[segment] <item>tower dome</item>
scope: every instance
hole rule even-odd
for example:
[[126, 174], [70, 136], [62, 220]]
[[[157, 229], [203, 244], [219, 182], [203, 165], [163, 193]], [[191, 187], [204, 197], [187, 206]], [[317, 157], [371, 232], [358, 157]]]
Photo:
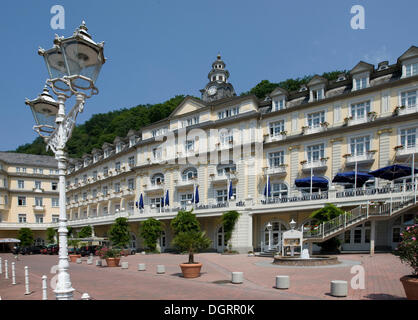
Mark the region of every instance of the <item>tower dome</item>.
[[212, 68], [208, 75], [209, 82], [204, 89], [200, 90], [202, 94], [202, 99], [206, 102], [217, 100], [228, 97], [236, 96], [233, 86], [228, 81], [230, 75], [228, 70], [225, 69], [226, 65], [222, 59], [220, 54], [218, 54], [216, 59], [212, 64]]

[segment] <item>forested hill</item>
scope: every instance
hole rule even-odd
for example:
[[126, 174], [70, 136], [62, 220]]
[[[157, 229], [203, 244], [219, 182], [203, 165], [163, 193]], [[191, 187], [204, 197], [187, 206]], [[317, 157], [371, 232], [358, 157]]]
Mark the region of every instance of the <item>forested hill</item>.
[[[125, 137], [130, 129], [138, 130], [145, 126], [168, 117], [171, 113], [181, 102], [185, 96], [179, 95], [171, 99], [162, 103], [151, 105], [140, 105], [128, 109], [126, 108], [119, 110], [106, 113], [96, 114], [83, 124], [77, 125], [73, 132], [72, 137], [67, 144], [67, 151], [70, 157], [80, 158], [84, 153], [90, 153], [93, 148], [101, 148], [104, 142], [112, 143], [116, 136]], [[241, 95], [255, 94], [261, 100], [279, 86], [289, 91], [298, 90], [301, 85], [309, 82], [313, 76], [306, 76], [302, 78], [290, 79], [277, 83], [272, 83], [267, 80], [263, 80], [248, 92], [241, 93]], [[46, 152], [46, 148], [42, 138], [38, 137], [31, 143], [19, 146], [14, 152], [42, 155], [53, 155], [52, 152]], [[329, 80], [335, 80], [340, 73], [344, 73], [346, 71], [334, 71], [321, 75]]]

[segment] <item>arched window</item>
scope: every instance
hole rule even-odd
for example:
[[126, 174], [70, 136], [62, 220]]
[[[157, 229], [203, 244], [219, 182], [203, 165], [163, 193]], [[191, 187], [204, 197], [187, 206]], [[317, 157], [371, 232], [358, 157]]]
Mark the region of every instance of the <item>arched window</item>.
[[189, 168], [185, 170], [184, 170], [182, 174], [182, 180], [184, 181], [188, 181], [194, 179], [192, 178], [197, 178], [198, 174], [197, 169], [195, 168]]
[[286, 184], [284, 183], [272, 183], [272, 189], [271, 193], [273, 197], [286, 197], [288, 194], [288, 188]]
[[154, 174], [151, 179], [151, 184], [153, 185], [160, 184], [164, 183], [164, 175], [161, 173], [156, 173], [158, 174]]

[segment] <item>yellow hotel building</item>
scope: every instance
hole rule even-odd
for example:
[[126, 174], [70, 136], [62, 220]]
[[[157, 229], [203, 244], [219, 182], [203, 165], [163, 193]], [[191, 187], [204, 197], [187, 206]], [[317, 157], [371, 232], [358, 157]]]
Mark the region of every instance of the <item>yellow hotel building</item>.
[[0, 152], [0, 238], [16, 238], [20, 228], [27, 227], [32, 229], [34, 233], [35, 245], [41, 245], [45, 244], [45, 231], [48, 226], [55, 227], [58, 221], [59, 216], [58, 185], [58, 173], [57, 162], [53, 157], [14, 153], [8, 152]]
[[[143, 128], [138, 132], [131, 130], [126, 137], [117, 137], [114, 142], [72, 161], [67, 174], [67, 211], [69, 222], [76, 230], [87, 225], [93, 226], [97, 236], [106, 236], [111, 225], [117, 217], [128, 217], [131, 231], [131, 246], [141, 250], [143, 245], [138, 233], [140, 222], [152, 217], [165, 223], [165, 231], [159, 242], [162, 251], [170, 250], [172, 237], [169, 225], [180, 209], [193, 209], [203, 228], [212, 240], [212, 250], [221, 252], [225, 249], [224, 234], [220, 224], [220, 217], [225, 211], [236, 210], [240, 214], [231, 242], [234, 249], [241, 252], [278, 250], [281, 245], [282, 233], [290, 228], [289, 222], [294, 219], [297, 229], [304, 231], [310, 250], [319, 248], [309, 245], [336, 236], [341, 239], [343, 251], [392, 250], [399, 241], [401, 232], [416, 216], [416, 188], [412, 174], [396, 180], [370, 179], [360, 185], [334, 183], [333, 179], [339, 173], [352, 171], [367, 172], [395, 164], [416, 167], [418, 124], [418, 48], [412, 45], [393, 65], [385, 61], [376, 66], [361, 61], [347, 74], [342, 74], [333, 82], [316, 75], [307, 85], [292, 93], [278, 87], [262, 102], [254, 96], [237, 96], [232, 85], [228, 81], [229, 73], [219, 55], [213, 64], [208, 76], [209, 82], [201, 92], [201, 99], [187, 96], [168, 118]], [[325, 225], [315, 226], [309, 217], [314, 210], [322, 207], [327, 203], [332, 203], [351, 213], [332, 227]]]

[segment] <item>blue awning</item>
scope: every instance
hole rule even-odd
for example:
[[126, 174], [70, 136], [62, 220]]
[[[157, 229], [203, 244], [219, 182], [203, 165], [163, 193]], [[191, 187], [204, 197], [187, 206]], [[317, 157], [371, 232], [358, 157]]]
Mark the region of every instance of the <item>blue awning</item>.
[[[356, 179], [356, 175], [355, 171], [351, 171], [349, 172], [337, 173], [332, 182], [335, 183], [347, 183], [354, 184]], [[365, 172], [357, 172], [357, 180], [356, 187], [362, 187], [368, 180], [373, 179], [375, 177]]]
[[[312, 187], [314, 188], [327, 189], [328, 187], [328, 180], [322, 177], [313, 176], [312, 179]], [[311, 186], [311, 177], [306, 177], [308, 178], [296, 179], [295, 182], [296, 187], [303, 188], [310, 188]]]
[[[378, 169], [374, 171], [373, 171], [369, 173], [375, 177], [376, 177], [391, 181], [400, 178], [407, 176], [411, 176], [412, 174], [412, 168], [410, 167], [396, 164], [394, 165], [393, 165]], [[414, 173], [416, 174], [418, 173], [418, 169], [414, 169]]]

